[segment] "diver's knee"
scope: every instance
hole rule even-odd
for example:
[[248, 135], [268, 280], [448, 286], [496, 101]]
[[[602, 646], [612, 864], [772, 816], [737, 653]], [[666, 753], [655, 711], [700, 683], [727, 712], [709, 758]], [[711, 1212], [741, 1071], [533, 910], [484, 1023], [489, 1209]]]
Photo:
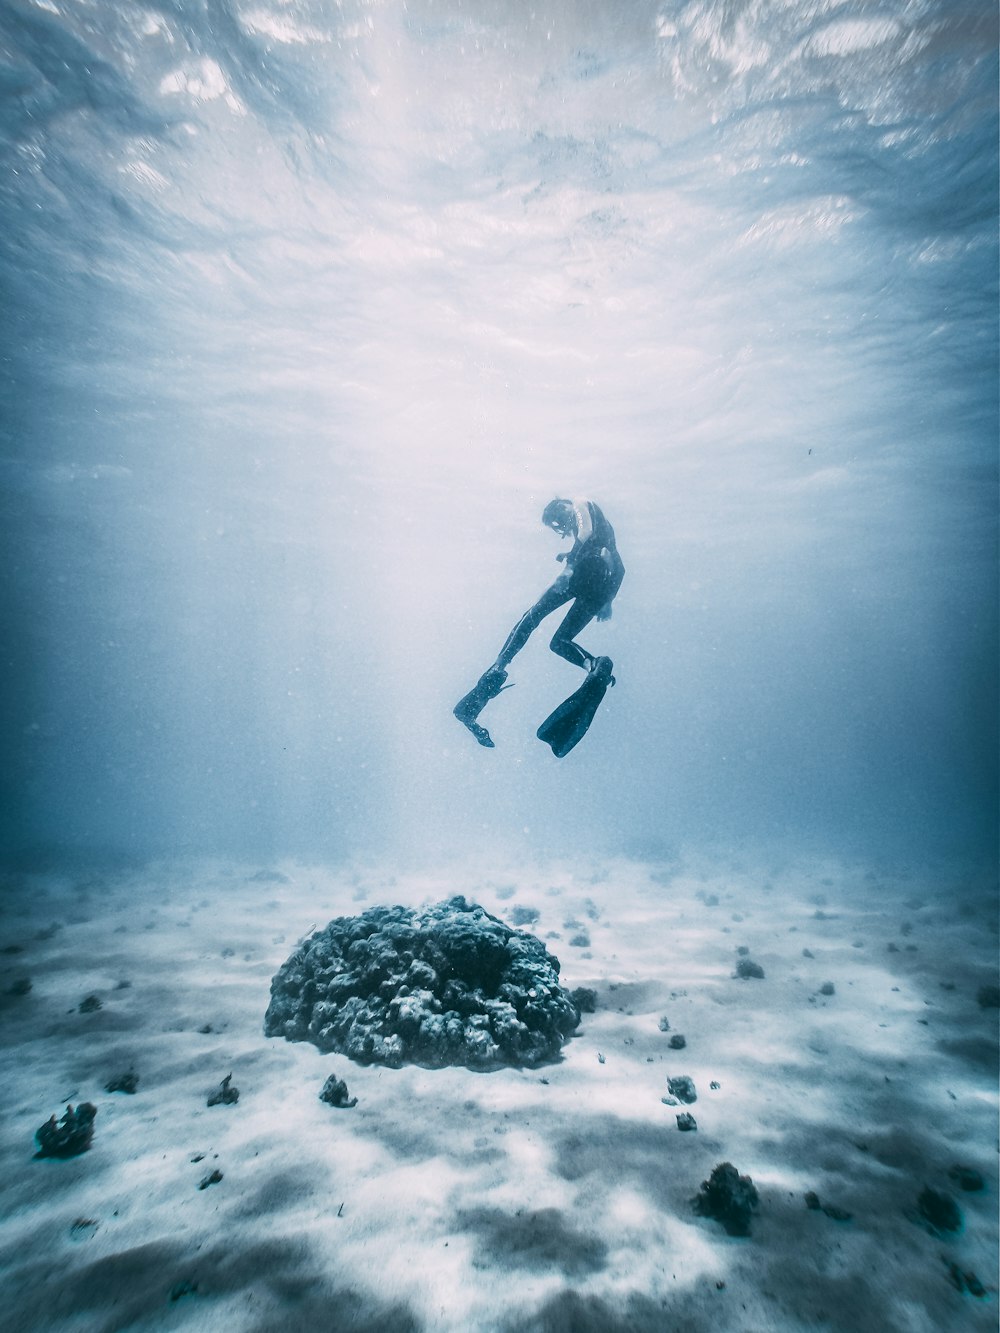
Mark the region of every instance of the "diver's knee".
[[576, 664], [580, 648], [571, 640], [557, 634], [550, 640], [549, 647], [552, 652], [571, 663]]

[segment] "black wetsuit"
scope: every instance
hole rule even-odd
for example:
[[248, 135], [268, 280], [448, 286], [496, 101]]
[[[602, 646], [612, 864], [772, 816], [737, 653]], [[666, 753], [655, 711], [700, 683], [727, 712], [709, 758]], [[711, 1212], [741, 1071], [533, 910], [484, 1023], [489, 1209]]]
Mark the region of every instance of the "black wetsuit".
[[624, 578], [625, 569], [617, 550], [613, 528], [595, 502], [585, 501], [592, 527], [590, 535], [582, 542], [578, 537], [566, 559], [567, 569], [524, 615], [511, 632], [497, 659], [497, 665], [505, 668], [543, 619], [568, 601], [573, 603], [550, 642], [551, 651], [588, 671], [597, 659], [573, 640], [594, 617], [608, 609]]

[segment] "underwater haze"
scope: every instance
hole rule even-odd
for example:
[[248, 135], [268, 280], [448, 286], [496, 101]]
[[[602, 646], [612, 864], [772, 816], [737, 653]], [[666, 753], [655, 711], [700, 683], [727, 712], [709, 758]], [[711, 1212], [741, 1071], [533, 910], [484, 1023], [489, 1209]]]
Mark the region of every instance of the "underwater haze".
[[[681, 848], [782, 848], [877, 861], [994, 860], [997, 828], [997, 28], [987, 0], [538, 0], [4, 0], [0, 3], [3, 577], [3, 839], [11, 858], [28, 864], [174, 855], [439, 858], [470, 851], [668, 856]], [[485, 718], [498, 748], [482, 750], [451, 715], [525, 609], [557, 574], [558, 539], [538, 521], [553, 495], [593, 497], [614, 525], [627, 572], [611, 623], [589, 625], [581, 643], [614, 659], [616, 681], [584, 742], [561, 761], [534, 737], [538, 724], [580, 680], [548, 647], [555, 620], [535, 634]]]

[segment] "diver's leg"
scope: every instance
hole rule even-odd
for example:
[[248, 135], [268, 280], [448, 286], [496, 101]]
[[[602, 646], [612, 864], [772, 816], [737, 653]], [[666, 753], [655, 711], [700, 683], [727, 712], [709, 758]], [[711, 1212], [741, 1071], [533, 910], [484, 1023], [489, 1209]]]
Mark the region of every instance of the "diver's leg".
[[488, 731], [478, 723], [477, 719], [489, 701], [496, 697], [506, 685], [507, 674], [506, 667], [515, 655], [524, 645], [531, 633], [546, 616], [570, 599], [567, 579], [556, 581], [522, 617], [511, 632], [494, 664], [484, 672], [474, 688], [458, 702], [453, 710], [454, 715], [473, 735], [482, 747], [495, 748]]
[[478, 723], [477, 718], [488, 702], [499, 694], [505, 686], [507, 673], [504, 669], [493, 666], [484, 673], [470, 692], [464, 696], [454, 707], [453, 714], [473, 735], [480, 745], [489, 748], [494, 748], [494, 743], [487, 730]]
[[576, 599], [556, 631], [549, 645], [551, 650], [563, 658], [587, 671], [591, 670], [598, 659], [574, 642], [575, 638], [594, 617], [595, 612], [588, 604]]
[[521, 618], [513, 628], [498, 655], [494, 667], [504, 669], [524, 646], [531, 634], [546, 617], [568, 601], [572, 595], [569, 591], [569, 579], [558, 579]]

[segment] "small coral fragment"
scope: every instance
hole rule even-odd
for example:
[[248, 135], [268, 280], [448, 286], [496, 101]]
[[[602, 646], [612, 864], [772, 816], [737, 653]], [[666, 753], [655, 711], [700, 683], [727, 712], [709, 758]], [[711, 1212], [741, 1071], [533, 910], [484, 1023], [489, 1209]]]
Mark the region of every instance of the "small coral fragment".
[[98, 1110], [91, 1102], [79, 1103], [76, 1110], [69, 1104], [59, 1122], [54, 1115], [36, 1131], [35, 1137], [39, 1147], [36, 1158], [57, 1157], [65, 1158], [78, 1155], [90, 1148], [93, 1135], [93, 1125]]
[[730, 1235], [749, 1236], [752, 1216], [758, 1205], [759, 1197], [751, 1178], [740, 1174], [732, 1163], [724, 1162], [714, 1168], [708, 1181], [702, 1182], [699, 1194], [692, 1201], [695, 1210], [699, 1215], [711, 1217], [721, 1222]]

